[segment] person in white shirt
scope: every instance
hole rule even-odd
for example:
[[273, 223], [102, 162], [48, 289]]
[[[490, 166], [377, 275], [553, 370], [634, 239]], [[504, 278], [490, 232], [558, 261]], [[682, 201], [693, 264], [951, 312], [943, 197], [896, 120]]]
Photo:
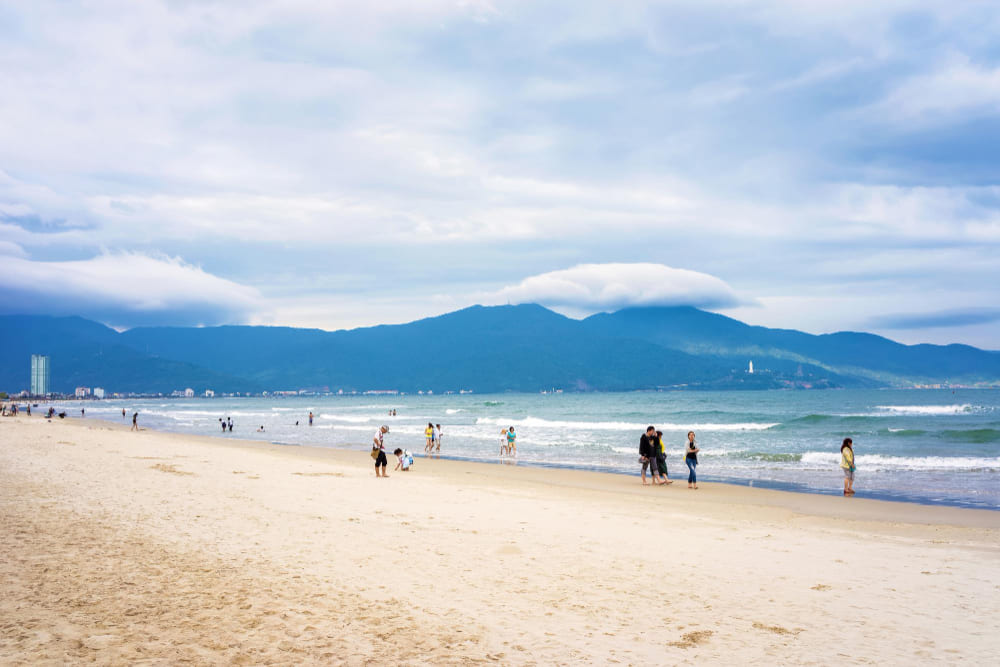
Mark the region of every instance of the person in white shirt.
[[436, 452], [440, 452], [441, 446], [441, 425], [436, 423], [435, 430], [436, 448]]

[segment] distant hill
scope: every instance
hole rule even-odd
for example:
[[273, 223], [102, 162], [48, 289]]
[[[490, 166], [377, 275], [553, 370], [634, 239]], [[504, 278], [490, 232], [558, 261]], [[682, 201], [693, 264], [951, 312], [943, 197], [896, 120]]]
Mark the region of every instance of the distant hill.
[[[676, 388], [706, 389], [881, 386], [933, 382], [971, 383], [1000, 381], [1000, 354], [965, 346], [903, 345], [872, 334], [845, 333], [817, 336], [795, 331], [751, 326], [723, 316], [688, 307], [628, 309], [575, 321], [536, 305], [474, 307], [401, 325], [389, 325], [335, 332], [278, 327], [137, 328], [121, 333], [85, 319], [26, 316], [0, 316], [0, 390], [17, 391], [29, 387], [30, 355], [39, 352], [51, 356], [53, 390], [70, 393], [75, 386], [102, 386], [111, 392], [168, 392], [179, 389], [251, 392], [327, 387], [334, 391], [393, 389], [413, 392], [419, 390], [536, 391], [555, 387], [570, 391]], [[744, 370], [752, 358], [758, 371], [752, 375]]]

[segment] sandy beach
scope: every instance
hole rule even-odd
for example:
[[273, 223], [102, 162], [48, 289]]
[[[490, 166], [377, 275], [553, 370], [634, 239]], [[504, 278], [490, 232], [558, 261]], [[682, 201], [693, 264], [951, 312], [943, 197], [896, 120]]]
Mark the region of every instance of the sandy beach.
[[419, 459], [411, 472], [393, 472], [388, 480], [376, 480], [364, 444], [356, 451], [280, 446], [127, 429], [109, 422], [18, 417], [0, 420], [0, 661], [4, 664], [422, 664], [719, 663], [840, 664], [994, 663], [1000, 645], [1000, 512], [790, 493], [707, 483], [690, 492], [681, 478], [669, 488], [641, 487], [639, 477]]

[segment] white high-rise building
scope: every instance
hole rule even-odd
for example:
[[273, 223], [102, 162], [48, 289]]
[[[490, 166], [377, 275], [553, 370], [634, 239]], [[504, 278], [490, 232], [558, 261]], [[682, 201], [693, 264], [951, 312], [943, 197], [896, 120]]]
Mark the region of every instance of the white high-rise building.
[[754, 368], [752, 360], [750, 361], [749, 362], [748, 373], [750, 374], [754, 374]]
[[105, 390], [100, 387], [95, 387], [93, 390], [93, 396], [98, 399], [105, 399]]
[[31, 394], [37, 396], [43, 396], [50, 393], [50, 372], [49, 357], [44, 355], [31, 355]]
[[195, 393], [193, 389], [191, 388], [186, 388], [184, 391], [184, 396], [188, 398], [194, 397]]

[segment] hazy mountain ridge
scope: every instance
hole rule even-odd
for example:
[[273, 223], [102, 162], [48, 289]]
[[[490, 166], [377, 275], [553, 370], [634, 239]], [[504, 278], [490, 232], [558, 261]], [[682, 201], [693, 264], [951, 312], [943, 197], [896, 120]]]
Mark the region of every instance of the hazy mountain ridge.
[[[226, 326], [198, 328], [166, 327], [137, 328], [121, 333], [82, 318], [0, 316], [0, 343], [8, 353], [0, 357], [0, 388], [16, 391], [28, 387], [31, 353], [43, 353], [52, 356], [52, 388], [65, 393], [82, 384], [122, 392], [168, 392], [179, 389], [252, 392], [327, 387], [332, 390], [416, 390], [535, 391], [554, 387], [572, 391], [653, 389], [666, 387], [715, 388], [837, 387], [940, 382], [996, 382], [1000, 377], [1000, 354], [965, 346], [903, 345], [872, 334], [845, 332], [818, 336], [796, 331], [752, 326], [724, 316], [688, 307], [628, 309], [575, 321], [536, 305], [475, 307], [409, 323], [336, 331], [279, 327]], [[744, 371], [751, 358], [759, 372], [751, 375]]]

